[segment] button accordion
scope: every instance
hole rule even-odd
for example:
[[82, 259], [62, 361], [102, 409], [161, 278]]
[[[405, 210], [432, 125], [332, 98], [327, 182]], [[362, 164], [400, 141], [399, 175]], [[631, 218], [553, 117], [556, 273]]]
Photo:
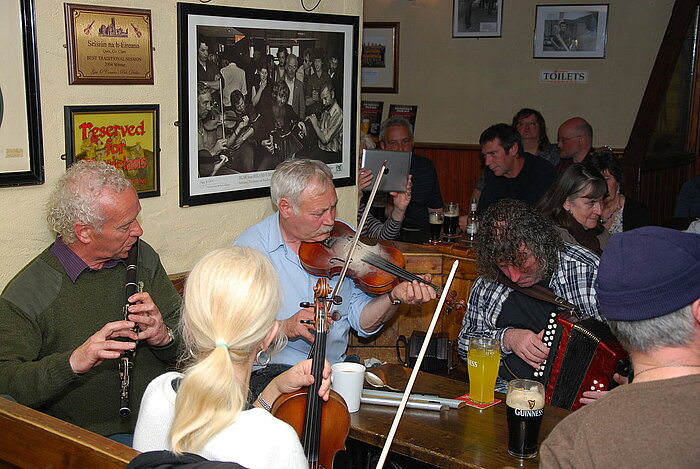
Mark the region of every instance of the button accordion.
[[571, 410], [581, 407], [580, 399], [585, 391], [604, 391], [616, 386], [613, 376], [615, 372], [625, 374], [629, 369], [628, 355], [611, 332], [608, 325], [591, 317], [580, 318], [571, 311], [553, 311], [545, 329], [544, 342], [550, 349], [548, 357], [535, 374], [535, 379], [541, 380], [545, 385], [545, 400], [547, 404]]

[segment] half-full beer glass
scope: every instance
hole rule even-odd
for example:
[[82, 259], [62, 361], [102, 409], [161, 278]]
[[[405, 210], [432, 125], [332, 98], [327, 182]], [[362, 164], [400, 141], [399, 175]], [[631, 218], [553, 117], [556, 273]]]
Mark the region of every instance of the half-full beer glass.
[[536, 381], [524, 379], [516, 379], [509, 382], [506, 400], [507, 408], [507, 417], [509, 436], [508, 453], [519, 458], [534, 458], [537, 454], [538, 435], [543, 415], [543, 410], [545, 397], [543, 384]]
[[429, 212], [429, 217], [430, 233], [429, 244], [438, 244], [440, 241], [441, 233], [443, 222], [443, 214], [439, 212]]
[[470, 399], [475, 402], [484, 404], [494, 402], [494, 389], [500, 361], [500, 341], [492, 338], [479, 337], [470, 339], [469, 343], [468, 360], [469, 388]]

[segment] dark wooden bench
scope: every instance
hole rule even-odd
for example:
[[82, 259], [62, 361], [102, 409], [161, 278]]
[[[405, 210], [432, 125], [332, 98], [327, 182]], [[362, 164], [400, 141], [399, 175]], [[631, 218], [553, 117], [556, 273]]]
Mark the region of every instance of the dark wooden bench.
[[0, 398], [0, 468], [59, 469], [89, 468], [110, 469], [123, 469], [139, 452], [129, 447], [81, 428], [9, 400]]

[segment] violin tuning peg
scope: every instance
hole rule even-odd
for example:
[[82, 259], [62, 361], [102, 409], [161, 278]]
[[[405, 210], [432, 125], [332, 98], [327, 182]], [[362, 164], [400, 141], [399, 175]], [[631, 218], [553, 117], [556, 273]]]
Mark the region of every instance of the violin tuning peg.
[[334, 321], [336, 321], [340, 320], [341, 316], [340, 312], [336, 310], [334, 311], [333, 311], [331, 315], [331, 319]]
[[336, 305], [338, 305], [342, 304], [343, 300], [341, 296], [339, 295], [335, 295], [333, 298], [333, 303]]
[[301, 302], [299, 307], [306, 308], [312, 307], [312, 304], [309, 302]]

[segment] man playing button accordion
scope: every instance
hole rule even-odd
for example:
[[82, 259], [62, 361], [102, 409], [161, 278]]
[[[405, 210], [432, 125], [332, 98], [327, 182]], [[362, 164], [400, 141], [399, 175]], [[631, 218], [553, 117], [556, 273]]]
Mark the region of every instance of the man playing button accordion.
[[545, 328], [555, 307], [551, 304], [515, 290], [499, 281], [499, 275], [504, 276], [518, 287], [526, 290], [535, 285], [540, 285], [578, 307], [583, 314], [600, 319], [594, 287], [599, 257], [587, 248], [563, 242], [549, 221], [523, 202], [504, 198], [490, 207], [485, 213], [477, 235], [477, 269], [480, 275], [472, 287], [459, 338], [459, 352], [464, 360], [467, 356], [470, 337], [490, 337], [500, 340], [502, 359], [496, 386], [497, 391], [506, 392], [507, 381], [517, 378], [533, 379], [547, 358], [549, 350], [544, 341]]

